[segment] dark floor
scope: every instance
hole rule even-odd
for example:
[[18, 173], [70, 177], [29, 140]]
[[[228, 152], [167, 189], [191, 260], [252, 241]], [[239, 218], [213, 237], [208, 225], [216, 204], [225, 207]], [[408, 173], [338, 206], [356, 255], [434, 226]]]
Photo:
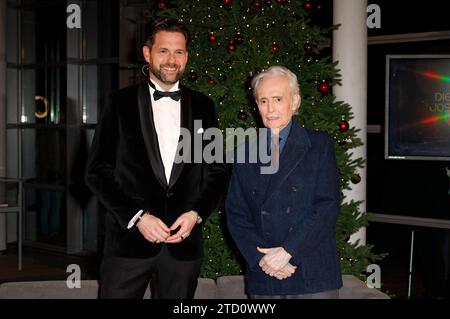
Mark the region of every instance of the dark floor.
[[[379, 223], [372, 223], [367, 229], [367, 243], [373, 246], [373, 251], [377, 253], [388, 253], [386, 257], [378, 263], [381, 269], [382, 290], [394, 298], [405, 299], [449, 299], [450, 295], [449, 270], [449, 263], [450, 253], [448, 245], [450, 231], [446, 230]], [[412, 265], [412, 272], [410, 277], [411, 247], [411, 233], [414, 229], [414, 235]]]
[[[60, 280], [65, 279], [70, 275], [66, 271], [68, 265], [75, 264], [80, 266], [82, 279], [98, 279], [99, 258], [95, 255], [81, 256], [69, 255], [31, 247], [25, 245], [23, 253], [23, 271], [17, 271], [17, 246], [10, 244], [5, 254], [0, 255], [0, 282], [46, 280]], [[367, 229], [367, 243], [374, 246], [373, 251], [380, 253], [388, 253], [388, 256], [378, 263], [381, 269], [382, 291], [397, 299], [408, 299], [411, 234], [411, 227], [400, 225], [373, 223]], [[437, 299], [449, 299], [450, 286], [445, 269], [446, 255], [442, 258], [442, 239], [448, 237], [448, 232], [439, 232], [415, 228], [415, 242], [413, 260], [413, 271], [411, 277], [410, 299], [432, 298]]]
[[68, 265], [75, 264], [80, 266], [82, 279], [98, 279], [98, 268], [99, 262], [97, 256], [82, 256], [68, 255], [63, 253], [50, 251], [46, 249], [42, 249], [24, 246], [23, 251], [22, 270], [18, 271], [17, 246], [10, 244], [7, 250], [0, 255], [0, 283], [4, 282], [23, 281], [50, 280], [63, 280], [67, 278], [70, 273], [66, 272]]

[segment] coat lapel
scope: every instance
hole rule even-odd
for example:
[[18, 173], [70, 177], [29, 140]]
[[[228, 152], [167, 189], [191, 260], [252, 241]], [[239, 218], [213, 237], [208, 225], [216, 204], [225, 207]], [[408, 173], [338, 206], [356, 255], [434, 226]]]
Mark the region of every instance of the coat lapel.
[[156, 130], [154, 125], [152, 108], [148, 85], [145, 80], [138, 88], [138, 100], [141, 128], [147, 153], [154, 174], [161, 185], [166, 189], [168, 184], [165, 177], [164, 168], [160, 153]]
[[280, 164], [278, 172], [269, 176], [267, 179], [267, 186], [264, 198], [265, 203], [288, 177], [291, 173], [300, 163], [307, 152], [311, 145], [308, 135], [305, 129], [303, 128], [294, 120], [289, 136], [280, 157]]
[[[192, 105], [191, 96], [188, 90], [184, 86], [180, 85], [180, 89], [182, 93], [181, 99], [180, 112], [181, 112], [180, 117], [180, 121], [181, 127], [189, 130], [192, 139], [194, 138], [194, 134], [192, 124]], [[170, 180], [169, 185], [170, 189], [176, 182], [180, 176], [184, 166], [183, 162], [179, 163], [174, 163], [172, 168]], [[190, 147], [194, 146], [191, 143]], [[179, 142], [181, 139], [181, 134], [180, 136]]]

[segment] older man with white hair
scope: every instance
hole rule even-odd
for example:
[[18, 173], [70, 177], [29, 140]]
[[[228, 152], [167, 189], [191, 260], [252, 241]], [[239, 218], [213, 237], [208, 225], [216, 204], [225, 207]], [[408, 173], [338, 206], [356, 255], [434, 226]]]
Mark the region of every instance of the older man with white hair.
[[254, 96], [264, 125], [271, 133], [271, 142], [269, 148], [272, 158], [279, 161], [279, 169], [273, 174], [260, 174], [261, 163], [235, 163], [226, 203], [227, 222], [230, 232], [247, 263], [247, 291], [252, 298], [301, 299], [320, 298], [338, 298], [338, 290], [342, 285], [340, 266], [335, 237], [335, 226], [340, 206], [339, 178], [333, 141], [326, 133], [301, 127], [293, 117], [301, 104], [300, 89], [296, 75], [285, 67], [273, 66], [254, 77], [252, 84]]

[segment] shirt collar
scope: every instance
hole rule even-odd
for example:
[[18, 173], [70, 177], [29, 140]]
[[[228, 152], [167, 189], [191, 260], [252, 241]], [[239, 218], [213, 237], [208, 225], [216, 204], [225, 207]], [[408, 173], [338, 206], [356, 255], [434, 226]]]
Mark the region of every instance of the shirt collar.
[[[292, 117], [290, 121], [288, 124], [285, 128], [283, 128], [279, 134], [280, 141], [279, 142], [279, 147], [281, 152], [283, 150], [292, 127], [293, 118]], [[268, 137], [268, 146], [269, 152], [271, 149], [271, 138], [273, 134], [272, 131], [272, 129], [270, 129], [271, 134], [266, 136]]]
[[[174, 91], [178, 91], [179, 89], [179, 81], [177, 81], [174, 85], [169, 91], [170, 92]], [[151, 78], [150, 80], [155, 87], [157, 89], [155, 90], [164, 91], [159, 85], [159, 84], [154, 81]], [[151, 91], [152, 93], [154, 89], [149, 85]]]
[[[292, 122], [293, 120], [291, 117], [291, 119], [287, 126], [280, 131], [279, 135], [281, 140], [286, 140], [290, 132], [292, 126]], [[273, 135], [272, 128], [271, 131], [271, 136]]]

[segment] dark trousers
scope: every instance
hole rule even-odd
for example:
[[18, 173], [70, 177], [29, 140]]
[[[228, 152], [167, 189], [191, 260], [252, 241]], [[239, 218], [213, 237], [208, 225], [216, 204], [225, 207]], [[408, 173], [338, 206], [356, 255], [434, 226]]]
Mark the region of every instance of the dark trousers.
[[172, 257], [164, 243], [161, 251], [157, 256], [145, 259], [138, 259], [109, 256], [104, 257], [100, 269], [101, 281], [100, 298], [104, 299], [115, 298], [125, 298], [132, 299], [143, 298], [147, 287], [151, 282], [151, 293], [152, 299], [193, 299], [197, 284], [197, 280], [200, 272], [201, 260], [187, 261], [180, 261]]
[[251, 295], [250, 298], [253, 299], [339, 299], [339, 290], [332, 290], [328, 291], [310, 294], [292, 295]]

